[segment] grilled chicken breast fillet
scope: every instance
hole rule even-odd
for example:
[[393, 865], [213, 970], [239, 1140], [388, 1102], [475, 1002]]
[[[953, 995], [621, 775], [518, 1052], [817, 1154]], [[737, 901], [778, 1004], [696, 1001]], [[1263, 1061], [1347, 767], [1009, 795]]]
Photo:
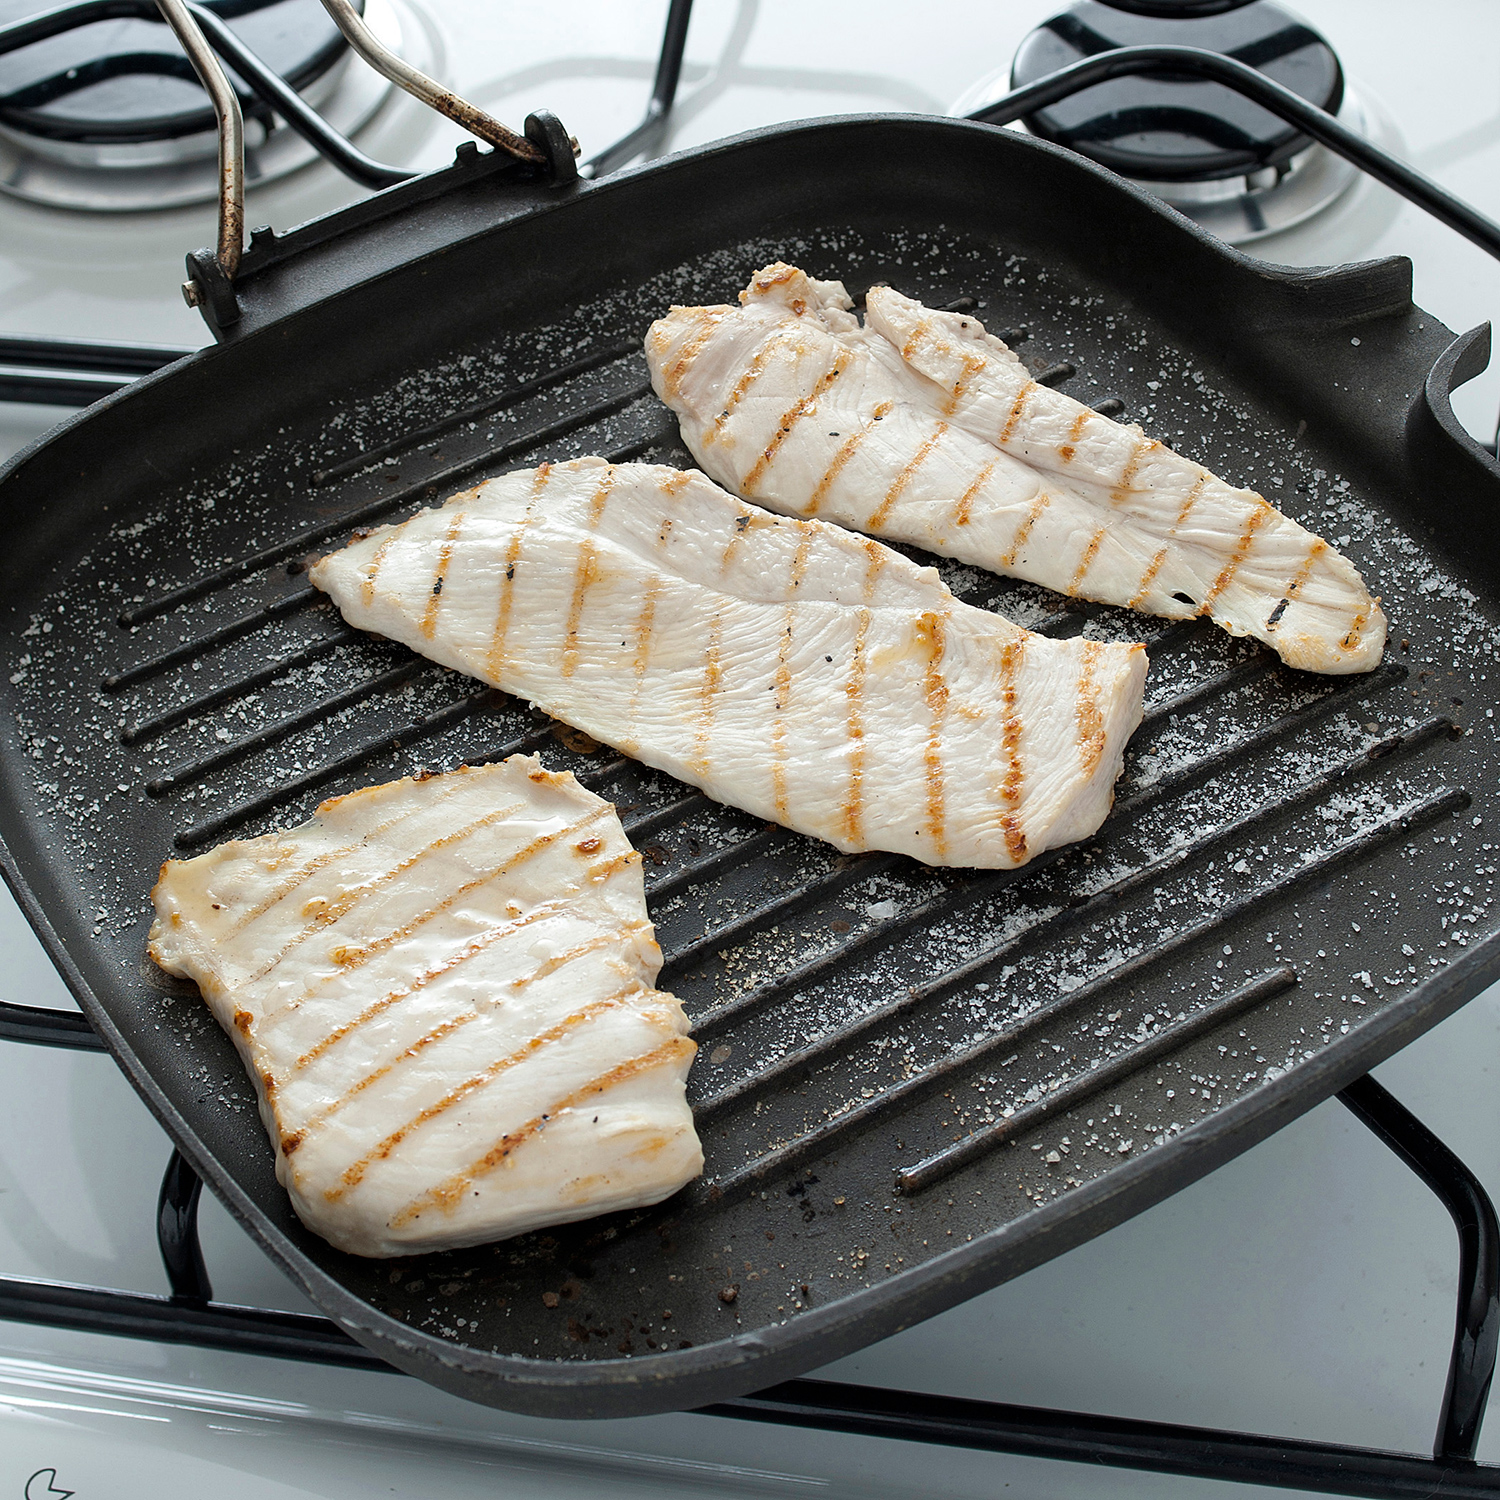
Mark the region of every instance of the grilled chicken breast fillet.
[[840, 282], [819, 282], [779, 262], [757, 273], [735, 307], [675, 307], [647, 333], [646, 352], [656, 393], [678, 414], [684, 441], [707, 473], [735, 492], [786, 514], [823, 517], [1082, 597], [1172, 618], [1208, 615], [1229, 632], [1262, 639], [1294, 667], [1329, 673], [1370, 671], [1382, 658], [1386, 620], [1352, 565], [1330, 546], [1250, 492], [1234, 488], [1157, 441], [1033, 380], [1017, 356], [971, 315], [933, 311], [887, 287], [870, 288], [862, 327]]
[[538, 1227], [661, 1201], [699, 1173], [703, 1159], [683, 1090], [694, 1047], [678, 1000], [651, 987], [662, 961], [645, 908], [642, 869], [610, 804], [530, 758], [394, 782], [324, 802], [311, 822], [162, 866], [149, 952], [166, 971], [193, 979], [248, 1067], [276, 1154], [276, 1171], [303, 1223], [342, 1250], [365, 1256], [397, 1256], [488, 1242]]
[[879, 544], [825, 523], [783, 519], [729, 497], [700, 473], [587, 459], [502, 476], [319, 560], [309, 574], [354, 625], [400, 640], [433, 659], [529, 699], [550, 714], [733, 805], [853, 851], [882, 848], [933, 863], [1006, 868], [1093, 832], [1108, 812], [1126, 741], [1139, 721], [1146, 661], [1142, 648], [1034, 636], [998, 616], [957, 602], [938, 577]]

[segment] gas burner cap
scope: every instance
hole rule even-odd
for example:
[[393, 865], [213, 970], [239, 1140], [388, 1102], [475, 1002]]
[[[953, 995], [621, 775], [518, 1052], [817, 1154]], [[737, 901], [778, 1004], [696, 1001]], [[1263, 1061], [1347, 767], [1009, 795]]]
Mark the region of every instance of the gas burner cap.
[[[1098, 139], [1064, 139], [1061, 143], [1114, 169], [1230, 244], [1248, 243], [1299, 225], [1332, 204], [1360, 176], [1357, 168], [1221, 85], [1149, 76], [1100, 84], [1011, 128], [1043, 133], [1046, 117], [1071, 106], [1099, 122]], [[1343, 125], [1366, 137], [1380, 133], [1376, 120], [1345, 85], [1336, 57], [1315, 34], [1267, 0], [1200, 0], [1201, 6], [1218, 6], [1217, 23], [1256, 22], [1248, 36], [1269, 40], [1268, 45], [1231, 51], [1334, 113]], [[1127, 43], [1202, 40], [1201, 21], [1150, 22], [1150, 30], [1121, 32], [1120, 27], [1145, 26], [1138, 15], [1122, 15], [1123, 8], [1181, 8], [1184, 0], [1111, 0], [1077, 5], [1027, 37], [1013, 69], [999, 69], [974, 84], [950, 107], [949, 114], [963, 118], [994, 104], [1015, 87], [1050, 69], [1031, 63], [1024, 78], [1020, 66], [1029, 49], [1058, 42], [1058, 30], [1086, 44], [1088, 53]], [[1172, 143], [1201, 158], [1213, 143], [1196, 134], [1140, 130], [1139, 121], [1113, 117], [1110, 91], [1129, 84], [1191, 98], [1191, 108], [1173, 105], [1176, 126], [1188, 115], [1195, 131], [1204, 129], [1199, 114], [1221, 96], [1236, 108], [1235, 121], [1258, 116], [1267, 123], [1261, 138], [1269, 147], [1267, 161], [1254, 152], [1240, 156], [1235, 170], [1172, 180], [1162, 173], [1162, 151]], [[1334, 90], [1309, 91], [1307, 73], [1294, 78], [1287, 68], [1288, 60], [1319, 55], [1300, 39], [1308, 37], [1327, 53]], [[1053, 69], [1078, 60], [1077, 49], [1056, 56]], [[1145, 161], [1153, 174], [1123, 166], [1123, 160]], [[1108, 29], [1086, 36], [1077, 28], [1097, 22]], [[1100, 141], [1118, 153], [1107, 158]]]
[[[1031, 133], [1071, 148], [1125, 176], [1153, 183], [1209, 181], [1283, 169], [1311, 144], [1308, 137], [1223, 84], [1154, 72], [1101, 82], [1025, 119]], [[1221, 53], [1248, 64], [1320, 107], [1336, 114], [1343, 97], [1343, 76], [1336, 54], [1322, 37], [1270, 0], [1256, 0], [1205, 14], [1208, 7], [1161, 0], [1084, 0], [1027, 35], [1013, 61], [1010, 86], [1018, 88], [1091, 55], [1130, 45], [1179, 44]]]
[[[165, 23], [126, 18], [96, 21], [0, 56], [0, 122], [11, 132], [43, 140], [85, 145], [117, 145], [169, 141], [213, 130], [216, 119], [186, 57]], [[306, 88], [329, 71], [345, 52], [346, 42], [319, 0], [206, 0], [206, 8], [222, 16], [246, 45], [298, 91]], [[36, 0], [0, 0], [0, 25], [21, 20], [38, 12]], [[248, 116], [263, 117], [267, 109], [240, 83], [241, 102]]]
[[[218, 196], [216, 118], [166, 26], [133, 20], [97, 22], [0, 58], [0, 193], [47, 206], [99, 212], [143, 212], [214, 201]], [[348, 137], [368, 123], [391, 92], [391, 84], [352, 56], [318, 0], [208, 0], [252, 50], [293, 84], [336, 130]], [[274, 115], [226, 68], [240, 92], [245, 115], [246, 181], [251, 189], [317, 161], [317, 152]], [[390, 0], [354, 0], [378, 40], [419, 67], [427, 66], [424, 31], [414, 20], [405, 25]], [[0, 23], [35, 10], [35, 0], [0, 0]], [[89, 71], [82, 86], [64, 75], [79, 65]], [[85, 52], [95, 60], [82, 66], [66, 60]], [[40, 99], [66, 81], [69, 90]], [[66, 53], [47, 51], [62, 43], [74, 49]], [[30, 127], [36, 118], [45, 120], [40, 132]]]

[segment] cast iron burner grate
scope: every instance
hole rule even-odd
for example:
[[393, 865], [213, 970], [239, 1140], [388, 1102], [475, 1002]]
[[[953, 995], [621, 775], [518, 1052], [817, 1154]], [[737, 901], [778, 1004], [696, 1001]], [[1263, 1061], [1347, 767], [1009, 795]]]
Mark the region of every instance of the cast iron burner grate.
[[[1230, 244], [1243, 244], [1302, 223], [1332, 205], [1359, 176], [1353, 164], [1321, 145], [1280, 111], [1255, 102], [1236, 87], [1171, 65], [1105, 79], [1025, 115], [1028, 132], [1072, 149], [1126, 176]], [[997, 71], [968, 88], [950, 112], [971, 116], [1010, 93], [1053, 76], [1059, 69], [1110, 53], [1154, 43], [1219, 57], [1257, 71], [1364, 137], [1373, 131], [1375, 119], [1345, 83], [1338, 57], [1325, 39], [1272, 0], [1234, 0], [1202, 6], [1191, 0], [1081, 0], [1024, 37], [1010, 69]]]

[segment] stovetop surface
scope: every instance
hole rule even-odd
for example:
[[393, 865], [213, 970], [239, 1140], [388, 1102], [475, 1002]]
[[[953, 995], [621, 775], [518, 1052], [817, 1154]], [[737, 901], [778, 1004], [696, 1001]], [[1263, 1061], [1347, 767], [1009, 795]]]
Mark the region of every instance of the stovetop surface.
[[[1453, 1230], [1439, 1204], [1340, 1105], [1331, 1101], [1202, 1182], [1122, 1227], [975, 1301], [818, 1373], [907, 1389], [1418, 1451], [1429, 1447], [1446, 1369], [1456, 1259]], [[685, 1416], [594, 1424], [545, 1422], [472, 1407], [410, 1380], [0, 1323], [0, 1497], [22, 1494], [39, 1469], [79, 1495], [364, 1496], [727, 1494], [1126, 1496], [1234, 1496], [1263, 1490]], [[695, 15], [671, 146], [680, 148], [775, 120], [872, 108], [939, 112], [1058, 7], [1043, 0], [934, 4], [918, 13], [893, 1], [800, 6], [744, 0]], [[168, 1141], [106, 1057], [0, 1044], [0, 1272], [162, 1292], [153, 1211]], [[1500, 8], [1479, 0], [1308, 0], [1299, 11], [1332, 41], [1389, 145], [1491, 216], [1500, 216]], [[596, 150], [636, 122], [650, 80], [663, 5], [576, 0], [566, 14], [465, 0], [425, 0], [425, 11], [402, 10], [438, 75], [508, 122], [545, 104]], [[178, 299], [182, 252], [213, 239], [211, 210], [99, 221], [0, 202], [0, 331], [185, 344], [204, 342], [202, 326]], [[1403, 252], [1414, 259], [1416, 301], [1457, 329], [1500, 311], [1500, 265], [1382, 189], [1363, 181], [1318, 220], [1253, 247], [1265, 259], [1313, 265]], [[1378, 1070], [1380, 1079], [1500, 1192], [1500, 986]], [[306, 1305], [214, 1202], [204, 1201], [204, 1246], [220, 1300], [304, 1309]], [[370, 154], [421, 168], [447, 160], [459, 135], [445, 123], [396, 98], [359, 141]], [[72, 1005], [22, 920], [0, 896], [1, 996], [20, 1003]], [[321, 165], [250, 195], [249, 222], [289, 226], [359, 194]], [[1500, 370], [1459, 391], [1459, 418], [1488, 439], [1500, 401]], [[0, 406], [0, 445], [13, 452], [61, 413]], [[1500, 1460], [1500, 1417], [1478, 1455]]]

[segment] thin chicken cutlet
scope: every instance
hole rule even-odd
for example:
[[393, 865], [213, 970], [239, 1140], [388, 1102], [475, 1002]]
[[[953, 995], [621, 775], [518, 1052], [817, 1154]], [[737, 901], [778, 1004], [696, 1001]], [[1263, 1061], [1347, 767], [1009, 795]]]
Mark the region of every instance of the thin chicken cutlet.
[[1253, 492], [1233, 487], [1172, 449], [1035, 380], [1015, 354], [972, 315], [931, 310], [885, 285], [868, 290], [862, 326], [842, 285], [779, 263], [757, 272], [735, 306], [675, 307], [647, 333], [646, 354], [657, 394], [677, 413], [684, 441], [706, 472], [735, 493], [788, 515], [821, 517], [1081, 597], [1175, 619], [1206, 615], [1233, 634], [1254, 636], [1294, 667], [1326, 673], [1364, 672], [1380, 663], [1386, 619], [1349, 560]]
[[535, 760], [516, 756], [503, 763], [375, 786], [322, 804], [312, 822], [163, 866], [149, 951], [167, 972], [192, 979], [246, 1062], [276, 1154], [276, 1171], [303, 1223], [340, 1249], [366, 1256], [395, 1256], [481, 1244], [539, 1227], [659, 1202], [700, 1173], [703, 1159], [683, 1090], [694, 1047], [678, 1000], [652, 987], [662, 960], [646, 913], [640, 856], [631, 850], [611, 805]]
[[1107, 813], [1128, 737], [1139, 722], [1146, 661], [1141, 647], [1045, 638], [957, 600], [937, 576], [882, 545], [822, 522], [783, 519], [734, 499], [697, 472], [587, 458], [502, 476], [319, 560], [309, 573], [351, 622], [530, 700], [549, 714], [732, 805], [852, 851], [893, 850], [933, 864], [1007, 868], [1095, 831]]

